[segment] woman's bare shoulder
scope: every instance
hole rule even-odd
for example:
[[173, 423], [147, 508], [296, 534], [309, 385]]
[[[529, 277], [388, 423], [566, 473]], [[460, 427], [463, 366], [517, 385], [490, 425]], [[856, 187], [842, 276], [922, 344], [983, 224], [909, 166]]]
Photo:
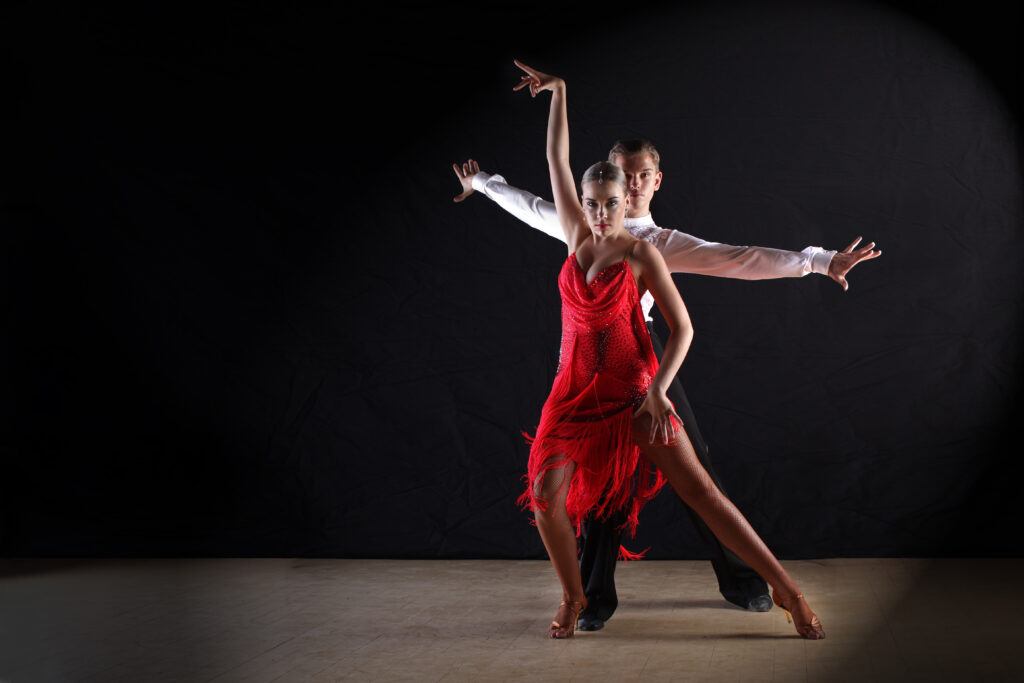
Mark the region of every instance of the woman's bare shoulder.
[[631, 252], [634, 258], [643, 265], [649, 265], [659, 262], [664, 263], [664, 258], [658, 249], [652, 244], [644, 240], [637, 240], [631, 247]]

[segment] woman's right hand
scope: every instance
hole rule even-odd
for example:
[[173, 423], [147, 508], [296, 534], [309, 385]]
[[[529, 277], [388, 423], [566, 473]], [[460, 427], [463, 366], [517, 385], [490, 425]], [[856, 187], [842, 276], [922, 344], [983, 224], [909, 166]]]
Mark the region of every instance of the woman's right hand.
[[514, 60], [515, 65], [527, 73], [521, 77], [521, 82], [512, 89], [517, 91], [528, 85], [530, 89], [531, 97], [536, 97], [537, 93], [546, 90], [553, 90], [560, 85], [564, 85], [564, 81], [560, 78], [540, 72], [524, 64], [517, 60]]

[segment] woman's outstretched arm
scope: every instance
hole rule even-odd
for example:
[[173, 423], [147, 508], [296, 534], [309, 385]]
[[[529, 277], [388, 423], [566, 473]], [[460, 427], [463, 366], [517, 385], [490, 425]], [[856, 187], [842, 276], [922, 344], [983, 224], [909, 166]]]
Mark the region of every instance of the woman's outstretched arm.
[[515, 59], [515, 64], [526, 73], [514, 90], [528, 86], [532, 97], [541, 91], [548, 90], [552, 92], [547, 133], [546, 151], [554, 200], [560, 223], [565, 234], [570, 253], [575, 252], [581, 241], [590, 235], [590, 230], [578, 198], [577, 191], [569, 162], [569, 136], [566, 107], [565, 83], [562, 79], [534, 70]]
[[633, 255], [641, 267], [640, 278], [651, 293], [671, 332], [666, 344], [657, 372], [650, 385], [646, 399], [637, 411], [636, 415], [646, 412], [651, 413], [651, 441], [658, 437], [665, 443], [675, 431], [669, 416], [674, 416], [681, 424], [682, 421], [672, 408], [666, 393], [668, 388], [679, 369], [693, 339], [693, 329], [690, 318], [661, 253], [651, 244], [641, 240], [634, 246]]

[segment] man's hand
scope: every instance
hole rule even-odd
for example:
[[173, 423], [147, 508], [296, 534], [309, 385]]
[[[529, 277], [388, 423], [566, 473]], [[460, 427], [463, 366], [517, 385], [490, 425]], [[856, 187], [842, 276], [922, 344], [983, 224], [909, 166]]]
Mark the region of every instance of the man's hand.
[[845, 276], [851, 269], [861, 261], [876, 258], [882, 254], [881, 250], [873, 250], [874, 242], [854, 251], [854, 247], [863, 239], [859, 236], [844, 250], [834, 255], [829, 266], [828, 276], [842, 286], [844, 291], [848, 290], [848, 283]]
[[463, 187], [463, 192], [452, 200], [457, 203], [462, 201], [473, 193], [472, 179], [475, 174], [480, 172], [479, 164], [475, 161], [469, 158], [461, 167], [457, 164], [453, 164], [453, 168]]

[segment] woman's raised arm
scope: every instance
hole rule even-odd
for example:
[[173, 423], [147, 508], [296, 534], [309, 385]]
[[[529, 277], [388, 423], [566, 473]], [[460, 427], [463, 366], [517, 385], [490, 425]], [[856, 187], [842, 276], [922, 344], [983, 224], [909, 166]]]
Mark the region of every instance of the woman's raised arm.
[[577, 190], [569, 162], [569, 138], [565, 92], [565, 82], [561, 79], [535, 70], [514, 59], [514, 64], [526, 72], [514, 90], [520, 90], [528, 85], [532, 98], [545, 89], [552, 92], [548, 123], [546, 151], [553, 195], [560, 223], [565, 234], [570, 254], [575, 252], [581, 241], [590, 235], [590, 230], [578, 198]]

